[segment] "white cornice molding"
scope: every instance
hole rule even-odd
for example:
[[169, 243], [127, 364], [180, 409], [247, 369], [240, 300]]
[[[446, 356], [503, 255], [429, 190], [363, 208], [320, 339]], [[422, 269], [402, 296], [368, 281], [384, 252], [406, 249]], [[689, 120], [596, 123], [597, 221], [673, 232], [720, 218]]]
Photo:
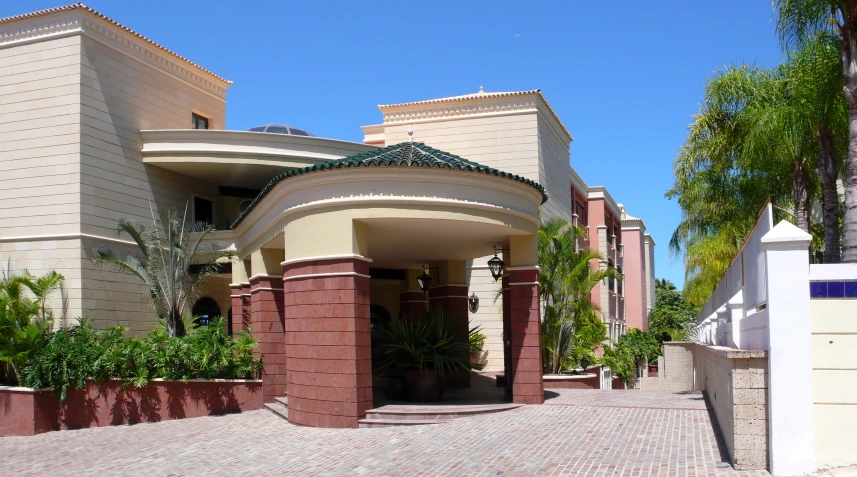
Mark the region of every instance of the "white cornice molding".
[[230, 82], [223, 80], [188, 61], [179, 60], [177, 56], [146, 42], [83, 10], [73, 10], [68, 12], [41, 16], [0, 26], [0, 49], [31, 43], [70, 36], [79, 35], [86, 36], [172, 77], [178, 79], [220, 101], [225, 102], [226, 89], [230, 86]]
[[498, 101], [485, 100], [475, 101], [468, 101], [462, 104], [442, 104], [438, 106], [426, 105], [416, 105], [396, 106], [382, 109], [383, 116], [385, 125], [393, 125], [403, 123], [437, 119], [456, 118], [466, 116], [476, 116], [528, 112], [537, 113], [539, 101], [537, 96], [533, 96], [519, 99]]
[[356, 254], [340, 254], [334, 255], [315, 256], [291, 259], [281, 262], [281, 266], [283, 266], [313, 261], [325, 261], [349, 259], [354, 259], [371, 263], [374, 259]]
[[137, 246], [136, 242], [128, 240], [123, 240], [118, 238], [84, 233], [67, 233], [63, 234], [28, 235], [24, 236], [0, 236], [0, 243], [7, 243], [39, 241], [67, 240], [86, 239], [91, 239], [100, 241], [132, 246]]

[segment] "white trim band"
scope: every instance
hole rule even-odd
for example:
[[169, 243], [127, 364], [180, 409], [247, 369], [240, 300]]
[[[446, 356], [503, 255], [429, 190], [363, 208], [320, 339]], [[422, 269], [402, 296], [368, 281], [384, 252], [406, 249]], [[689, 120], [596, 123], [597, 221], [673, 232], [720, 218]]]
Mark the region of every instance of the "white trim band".
[[342, 254], [340, 255], [332, 255], [308, 257], [286, 260], [280, 263], [282, 266], [311, 261], [317, 261], [349, 259], [356, 259], [372, 263], [373, 259], [357, 254]]
[[277, 275], [269, 274], [258, 274], [249, 278], [251, 281], [256, 278], [281, 278], [284, 276], [281, 274]]
[[283, 281], [296, 280], [296, 279], [311, 278], [340, 277], [349, 276], [354, 276], [367, 278], [371, 278], [370, 275], [353, 272], [330, 272], [332, 273], [308, 274], [291, 276], [283, 278]]
[[68, 234], [53, 234], [43, 235], [21, 236], [0, 236], [0, 243], [5, 242], [16, 242], [39, 241], [61, 240], [92, 239], [126, 245], [137, 246], [136, 242], [116, 238], [97, 235], [81, 233], [70, 233]]
[[538, 286], [541, 284], [538, 282], [512, 282], [514, 283], [509, 283], [510, 286], [515, 285], [534, 285]]
[[537, 265], [531, 265], [529, 266], [522, 266], [510, 267], [506, 267], [505, 270], [510, 271], [532, 270], [539, 270], [540, 272], [541, 268]]
[[259, 291], [284, 291], [284, 289], [282, 288], [277, 288], [259, 287], [261, 288], [256, 288], [251, 290], [250, 293], [251, 295]]

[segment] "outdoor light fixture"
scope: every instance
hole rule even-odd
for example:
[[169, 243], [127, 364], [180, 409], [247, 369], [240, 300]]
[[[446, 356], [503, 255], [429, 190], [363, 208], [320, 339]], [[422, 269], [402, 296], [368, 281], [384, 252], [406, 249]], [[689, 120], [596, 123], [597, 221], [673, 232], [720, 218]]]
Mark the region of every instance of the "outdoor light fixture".
[[586, 374], [587, 368], [588, 368], [589, 360], [587, 356], [583, 356], [580, 360], [581, 367], [583, 368], [582, 370], [582, 374]]
[[474, 293], [476, 292], [472, 292], [470, 296], [468, 298], [468, 303], [469, 309], [471, 313], [475, 313], [478, 311], [479, 305], [479, 297]]
[[425, 294], [430, 287], [432, 281], [432, 277], [427, 272], [434, 268], [423, 266], [423, 273], [417, 277], [417, 280], [420, 288]]
[[505, 266], [504, 261], [497, 256], [497, 251], [507, 251], [510, 249], [498, 249], [495, 245], [493, 248], [495, 253], [493, 258], [488, 261], [488, 266], [493, 278], [495, 279], [495, 282], [503, 275]]

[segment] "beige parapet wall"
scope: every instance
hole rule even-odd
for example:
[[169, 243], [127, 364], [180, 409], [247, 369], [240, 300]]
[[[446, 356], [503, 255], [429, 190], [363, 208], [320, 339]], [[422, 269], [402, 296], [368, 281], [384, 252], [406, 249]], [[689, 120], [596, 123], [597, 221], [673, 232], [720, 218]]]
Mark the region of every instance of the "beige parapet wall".
[[813, 391], [813, 404], [815, 420], [815, 440], [819, 469], [857, 464], [857, 298], [842, 299], [811, 299]]
[[657, 389], [681, 392], [696, 390], [703, 391], [712, 407], [723, 436], [728, 453], [734, 467], [739, 470], [762, 470], [768, 468], [767, 410], [767, 353], [763, 351], [746, 351], [688, 342], [664, 343], [664, 357], [660, 360], [659, 377], [641, 379], [641, 389]]

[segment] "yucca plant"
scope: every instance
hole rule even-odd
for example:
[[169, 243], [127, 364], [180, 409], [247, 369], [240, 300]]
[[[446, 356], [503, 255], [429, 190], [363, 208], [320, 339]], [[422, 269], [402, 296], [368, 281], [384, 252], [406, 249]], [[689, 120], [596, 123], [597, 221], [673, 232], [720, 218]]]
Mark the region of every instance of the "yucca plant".
[[455, 319], [445, 319], [442, 309], [434, 309], [425, 319], [412, 319], [408, 317], [402, 317], [387, 324], [383, 332], [380, 348], [381, 360], [376, 367], [378, 371], [409, 370], [433, 370], [441, 376], [457, 371], [468, 371], [471, 367], [469, 356], [469, 344], [457, 339], [455, 335]]
[[157, 214], [151, 209], [153, 226], [149, 227], [123, 219], [118, 222], [116, 230], [117, 235], [124, 233], [130, 236], [137, 246], [137, 255], [130, 254], [124, 257], [110, 248], [95, 249], [93, 262], [100, 265], [109, 265], [122, 272], [136, 276], [146, 285], [152, 306], [166, 321], [167, 332], [170, 337], [182, 337], [187, 333], [182, 319], [186, 306], [193, 298], [199, 286], [208, 278], [218, 273], [222, 263], [234, 256], [233, 252], [215, 244], [203, 251], [203, 242], [207, 236], [215, 232], [210, 224], [200, 222], [192, 223], [187, 219], [187, 205], [183, 217], [173, 209], [163, 209]]

